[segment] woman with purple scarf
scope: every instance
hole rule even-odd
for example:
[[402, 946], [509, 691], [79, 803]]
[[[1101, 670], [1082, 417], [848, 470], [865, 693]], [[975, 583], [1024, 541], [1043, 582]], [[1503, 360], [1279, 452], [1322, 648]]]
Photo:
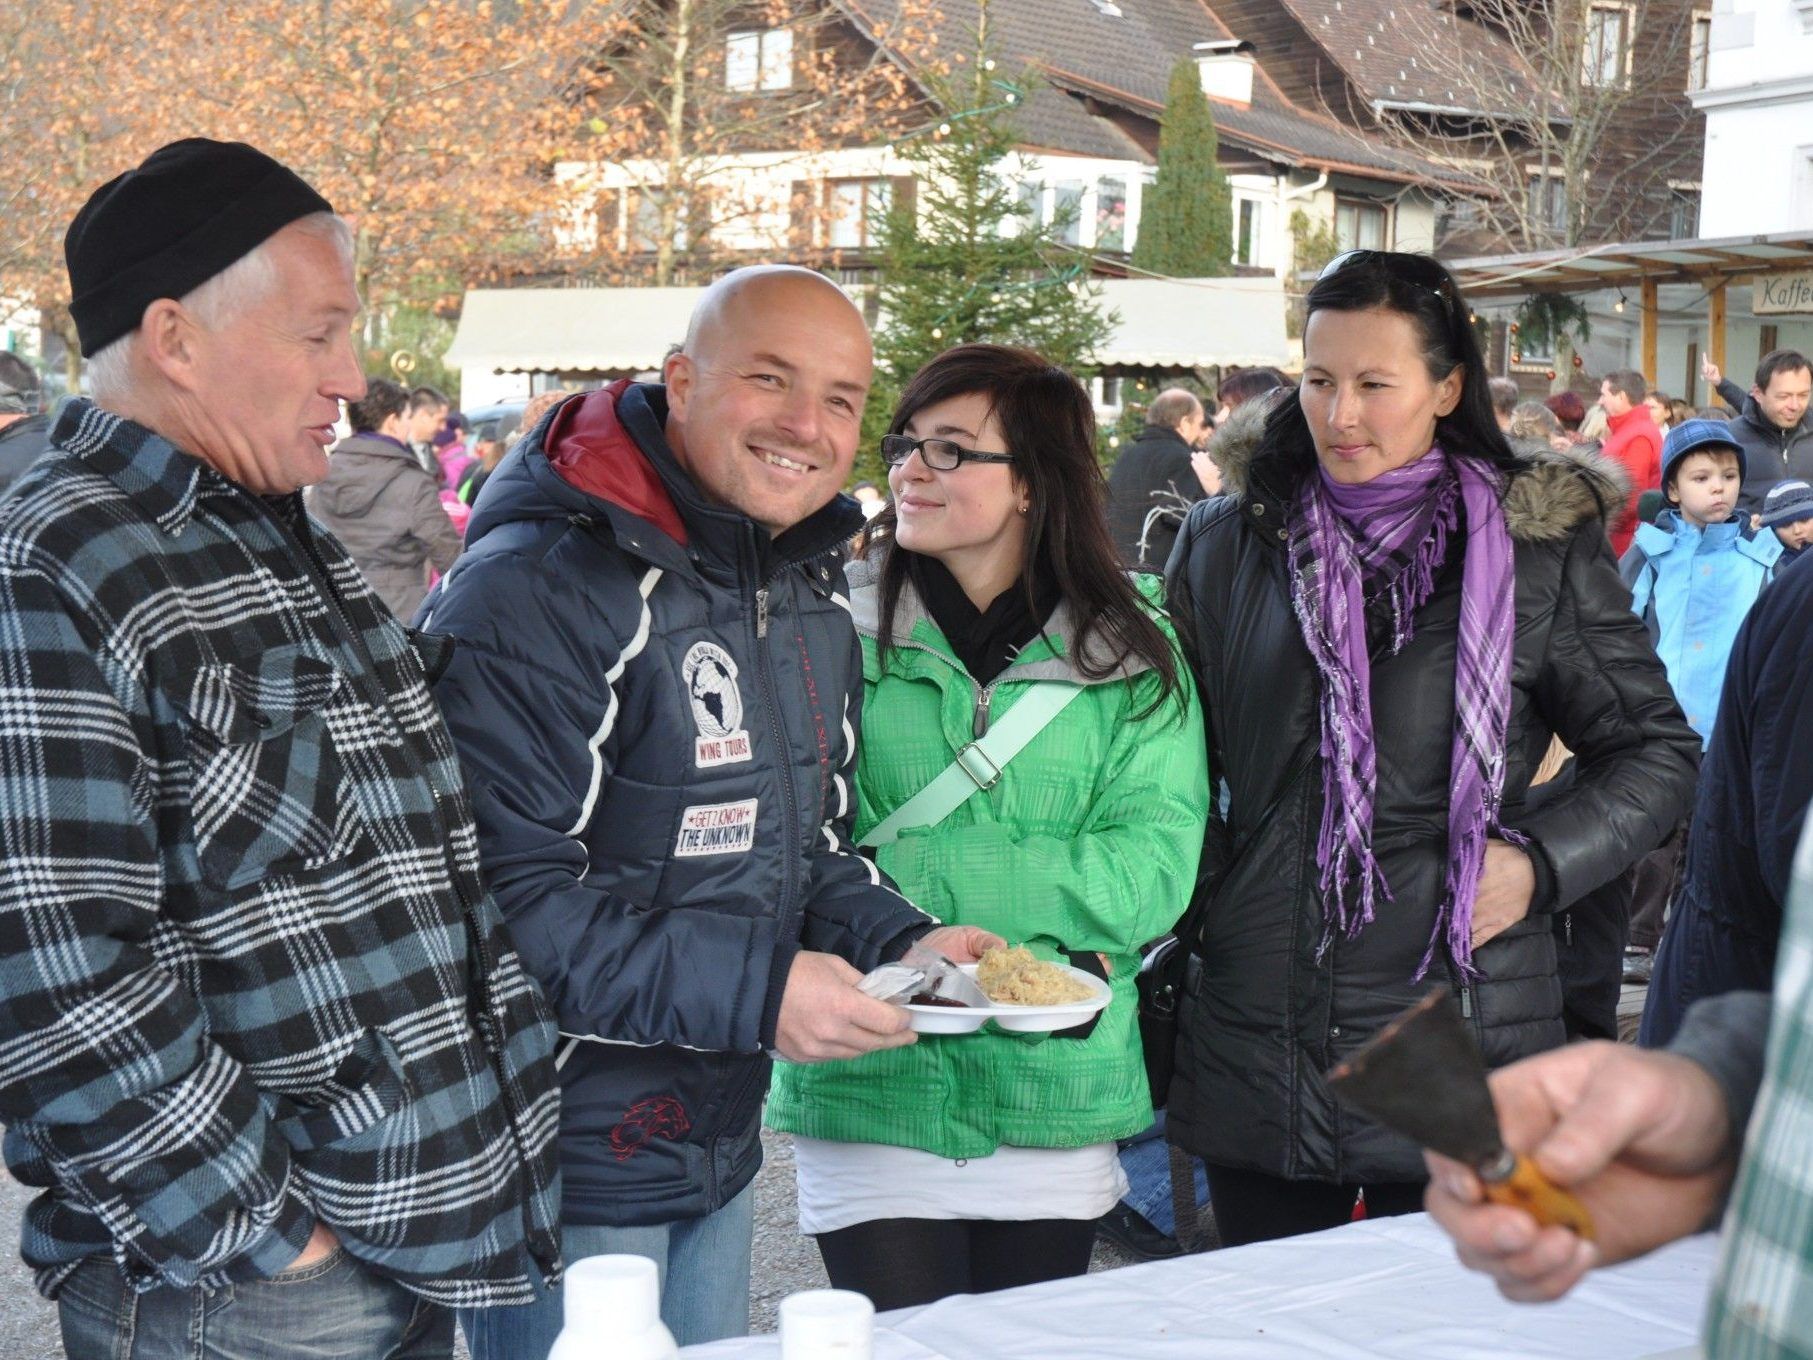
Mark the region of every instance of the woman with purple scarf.
[[[1301, 385], [1269, 408], [1229, 422], [1212, 447], [1229, 493], [1196, 506], [1168, 566], [1170, 598], [1203, 691], [1211, 767], [1226, 783], [1204, 854], [1192, 964], [1169, 1112], [1169, 1137], [1205, 1160], [1220, 1239], [1229, 1245], [1337, 1226], [1360, 1199], [1371, 1216], [1420, 1210], [1425, 1171], [1419, 1148], [1335, 1102], [1322, 1075], [1433, 985], [1450, 988], [1493, 1067], [1564, 1041], [1552, 917], [1633, 863], [1666, 836], [1690, 802], [1699, 752], [1616, 572], [1603, 523], [1626, 496], [1618, 470], [1594, 456], [1510, 448], [1497, 426], [1468, 309], [1448, 271], [1428, 256], [1355, 250], [1331, 262], [1309, 293]], [[1526, 809], [1529, 781], [1556, 735], [1576, 754], [1576, 777], [1566, 793]]]

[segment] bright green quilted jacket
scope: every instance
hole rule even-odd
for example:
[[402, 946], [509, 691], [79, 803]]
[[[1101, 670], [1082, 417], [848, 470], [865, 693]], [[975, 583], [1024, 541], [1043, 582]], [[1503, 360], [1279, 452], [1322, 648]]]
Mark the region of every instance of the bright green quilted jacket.
[[[1158, 691], [1159, 676], [1145, 667], [1092, 682], [1072, 665], [1074, 620], [1061, 604], [1045, 630], [990, 686], [980, 687], [970, 677], [910, 590], [896, 608], [895, 645], [882, 655], [876, 644], [877, 589], [869, 584], [853, 591], [854, 614], [863, 640], [865, 691], [857, 770], [859, 838], [948, 766], [983, 721], [998, 721], [1034, 681], [1058, 679], [1087, 689], [1010, 761], [994, 788], [976, 793], [937, 826], [909, 831], [877, 852], [878, 863], [918, 905], [946, 922], [980, 926], [1055, 960], [1062, 950], [1100, 952], [1110, 959], [1113, 1001], [1085, 1039], [1010, 1036], [993, 1030], [962, 1036], [921, 1035], [916, 1045], [839, 1063], [777, 1066], [767, 1116], [770, 1127], [821, 1139], [894, 1143], [954, 1158], [985, 1156], [999, 1146], [1078, 1147], [1132, 1135], [1153, 1118], [1136, 1025], [1137, 947], [1169, 930], [1188, 904], [1202, 842], [1209, 794], [1202, 713], [1181, 658], [1187, 696], [1136, 722]], [[1155, 598], [1159, 583], [1148, 576], [1142, 587]]]

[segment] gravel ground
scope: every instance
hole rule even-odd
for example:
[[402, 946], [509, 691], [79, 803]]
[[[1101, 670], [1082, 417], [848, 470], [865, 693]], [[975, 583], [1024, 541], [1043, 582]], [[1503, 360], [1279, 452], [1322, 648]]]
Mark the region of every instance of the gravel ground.
[[[764, 1132], [767, 1156], [758, 1180], [751, 1292], [752, 1328], [758, 1332], [774, 1331], [778, 1302], [796, 1290], [825, 1287], [826, 1281], [815, 1245], [797, 1231], [791, 1141], [786, 1136]], [[54, 1307], [39, 1296], [17, 1254], [20, 1215], [31, 1193], [0, 1170], [0, 1360], [63, 1360]], [[1098, 1243], [1093, 1271], [1130, 1263], [1111, 1248]], [[463, 1345], [456, 1354], [465, 1357]]]

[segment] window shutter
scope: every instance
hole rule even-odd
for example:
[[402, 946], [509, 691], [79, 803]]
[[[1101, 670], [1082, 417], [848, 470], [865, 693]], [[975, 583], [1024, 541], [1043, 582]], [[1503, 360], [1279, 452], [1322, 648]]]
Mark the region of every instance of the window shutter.
[[813, 196], [814, 184], [810, 181], [792, 181], [790, 193], [790, 218], [789, 245], [796, 249], [809, 249], [813, 244]]
[[595, 214], [597, 226], [597, 248], [611, 253], [617, 248], [621, 209], [620, 192], [615, 189], [604, 189], [598, 194], [595, 205]]
[[892, 207], [912, 213], [916, 207], [916, 192], [917, 180], [915, 176], [891, 176]]

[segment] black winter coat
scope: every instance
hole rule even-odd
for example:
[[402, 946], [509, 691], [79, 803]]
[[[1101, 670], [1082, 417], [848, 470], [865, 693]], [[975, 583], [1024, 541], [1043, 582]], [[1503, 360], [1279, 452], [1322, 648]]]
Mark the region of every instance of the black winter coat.
[[[1283, 525], [1295, 477], [1276, 465], [1249, 465], [1257, 420], [1220, 435], [1214, 452], [1232, 493], [1195, 507], [1169, 568], [1171, 606], [1187, 632], [1209, 727], [1211, 771], [1227, 785], [1226, 825], [1211, 824], [1198, 894], [1205, 894], [1168, 1117], [1171, 1139], [1212, 1163], [1304, 1181], [1421, 1181], [1425, 1166], [1415, 1145], [1335, 1103], [1323, 1075], [1435, 982], [1451, 986], [1493, 1067], [1563, 1042], [1555, 941], [1546, 912], [1584, 896], [1662, 841], [1689, 806], [1699, 751], [1615, 569], [1603, 527], [1604, 507], [1625, 504], [1620, 475], [1608, 463], [1543, 454], [1510, 484], [1503, 503], [1515, 551], [1516, 630], [1502, 823], [1530, 837], [1541, 896], [1528, 917], [1475, 951], [1478, 980], [1465, 985], [1444, 951], [1422, 984], [1410, 980], [1432, 935], [1443, 885], [1461, 569], [1458, 552], [1417, 617], [1415, 637], [1400, 654], [1373, 662], [1372, 697], [1378, 768], [1373, 844], [1393, 895], [1356, 940], [1338, 938], [1317, 958], [1325, 924], [1314, 851], [1324, 804], [1319, 758], [1318, 677], [1291, 606]], [[1575, 751], [1580, 769], [1573, 790], [1529, 812], [1524, 792], [1555, 734]]]
[[424, 606], [423, 626], [459, 640], [435, 692], [456, 744], [475, 807], [483, 871], [525, 965], [541, 985], [560, 1026], [560, 1154], [565, 1222], [622, 1226], [666, 1223], [712, 1213], [748, 1185], [760, 1165], [759, 1121], [782, 994], [801, 948], [838, 954], [862, 970], [898, 956], [933, 924], [852, 848], [853, 765], [862, 689], [861, 655], [841, 565], [842, 545], [862, 522], [856, 503], [842, 496], [775, 540], [744, 515], [707, 503], [666, 448], [664, 388], [617, 385], [561, 404], [508, 454], [484, 487], [468, 531], [469, 548]]
[[1725, 379], [1719, 386], [1718, 395], [1739, 413], [1729, 422], [1732, 439], [1745, 453], [1745, 471], [1736, 509], [1747, 516], [1760, 511], [1769, 490], [1782, 479], [1813, 479], [1813, 412], [1807, 413], [1793, 429], [1783, 431], [1765, 416], [1755, 398]]
[[1190, 445], [1173, 429], [1148, 425], [1120, 454], [1109, 473], [1109, 531], [1126, 567], [1162, 571], [1174, 545], [1180, 527], [1190, 506], [1203, 498], [1202, 485], [1192, 466]]

